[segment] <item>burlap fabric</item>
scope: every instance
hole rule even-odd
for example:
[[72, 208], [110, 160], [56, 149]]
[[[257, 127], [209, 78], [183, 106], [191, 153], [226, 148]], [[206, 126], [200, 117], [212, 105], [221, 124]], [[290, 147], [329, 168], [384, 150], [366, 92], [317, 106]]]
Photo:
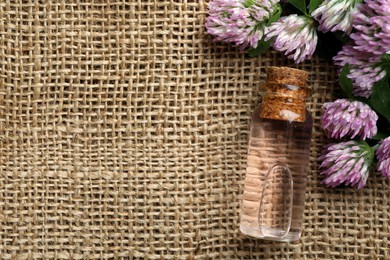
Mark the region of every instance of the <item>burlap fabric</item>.
[[316, 158], [324, 141], [318, 122], [321, 104], [328, 100], [336, 79], [335, 68], [318, 58], [297, 67], [310, 71], [310, 84], [313, 90], [309, 105], [315, 119], [312, 145], [311, 166], [306, 197], [304, 233], [300, 241], [292, 244], [261, 241], [243, 236], [238, 231], [240, 200], [245, 169], [250, 114], [258, 99], [258, 86], [265, 78], [265, 68], [270, 65], [294, 65], [280, 54], [271, 52], [258, 58], [250, 59], [233, 47], [212, 41], [205, 33], [206, 2], [193, 0], [167, 1], [4, 1], [0, 1], [0, 254], [2, 259], [46, 258], [71, 259], [125, 258], [160, 259], [390, 259], [389, 219], [390, 211], [388, 183], [376, 173], [371, 176], [366, 188], [361, 191], [350, 189], [325, 189], [319, 183]]

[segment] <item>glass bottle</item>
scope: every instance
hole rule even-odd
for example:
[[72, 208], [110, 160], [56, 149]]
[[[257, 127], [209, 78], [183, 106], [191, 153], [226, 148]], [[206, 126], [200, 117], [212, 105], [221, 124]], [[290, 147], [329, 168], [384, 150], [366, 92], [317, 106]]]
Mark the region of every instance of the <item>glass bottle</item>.
[[304, 71], [285, 67], [270, 67], [267, 71], [267, 80], [264, 85], [265, 91], [262, 95], [262, 102], [254, 111], [251, 124], [244, 191], [242, 200], [240, 226], [241, 232], [254, 237], [279, 241], [292, 241], [300, 238], [303, 217], [306, 183], [307, 174], [309, 170], [310, 143], [312, 128], [312, 117], [305, 107], [305, 100], [309, 93], [307, 86], [308, 73]]

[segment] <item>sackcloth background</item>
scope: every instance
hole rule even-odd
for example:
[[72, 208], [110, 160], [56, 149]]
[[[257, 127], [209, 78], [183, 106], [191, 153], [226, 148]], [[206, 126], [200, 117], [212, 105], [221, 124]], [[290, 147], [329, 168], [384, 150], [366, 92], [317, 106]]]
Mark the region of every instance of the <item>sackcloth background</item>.
[[[371, 175], [367, 187], [360, 191], [349, 189], [326, 189], [319, 184], [316, 158], [326, 140], [319, 128], [320, 107], [325, 101], [329, 100], [337, 78], [334, 66], [317, 58], [298, 66], [273, 51], [252, 60], [233, 46], [212, 41], [203, 28], [208, 4], [204, 0], [62, 1], [4, 1], [0, 3], [0, 258], [9, 259], [257, 259], [390, 259], [390, 224], [389, 183], [376, 173]], [[305, 208], [304, 232], [301, 241], [292, 243], [266, 242], [241, 235], [238, 229], [240, 201], [245, 170], [250, 113], [258, 101], [259, 85], [265, 78], [265, 68], [271, 65], [287, 65], [310, 71], [310, 84], [313, 90], [309, 105], [315, 119], [312, 143], [311, 164]]]

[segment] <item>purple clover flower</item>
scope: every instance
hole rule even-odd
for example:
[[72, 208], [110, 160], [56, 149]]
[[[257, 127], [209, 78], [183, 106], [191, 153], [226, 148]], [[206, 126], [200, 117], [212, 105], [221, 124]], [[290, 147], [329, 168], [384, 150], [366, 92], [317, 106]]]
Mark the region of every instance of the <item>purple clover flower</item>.
[[386, 137], [380, 144], [376, 151], [376, 156], [378, 160], [377, 168], [382, 174], [382, 175], [388, 179], [390, 179], [390, 137]]
[[350, 32], [352, 28], [352, 22], [353, 18], [352, 15], [355, 11], [357, 5], [363, 0], [325, 0], [317, 9], [312, 12], [312, 15], [319, 23], [318, 31], [327, 32], [331, 31], [333, 32], [338, 30], [346, 32]]
[[310, 59], [316, 48], [318, 38], [317, 37], [316, 30], [313, 24], [313, 20], [311, 18], [304, 16], [300, 16], [293, 14], [279, 19], [279, 20], [271, 24], [267, 29], [265, 40], [270, 40], [271, 38], [275, 38], [272, 45], [275, 50], [285, 53], [289, 58], [294, 59], [295, 63], [300, 63], [306, 59]]
[[256, 0], [213, 0], [208, 4], [209, 16], [207, 17], [205, 25], [208, 33], [215, 36], [215, 40], [233, 43], [239, 46], [243, 49], [249, 46], [256, 48], [259, 41], [263, 38], [267, 21], [274, 12], [278, 2], [280, 1], [275, 0], [264, 1]]
[[368, 98], [371, 94], [374, 83], [382, 79], [386, 74], [384, 70], [375, 64], [380, 61], [380, 56], [375, 56], [370, 53], [361, 51], [356, 49], [356, 46], [350, 45], [352, 44], [348, 44], [343, 46], [342, 50], [334, 57], [335, 64], [343, 67], [346, 63], [350, 65], [350, 72], [347, 77], [351, 79], [353, 83], [353, 93], [354, 95]]
[[366, 0], [364, 4], [358, 6], [358, 11], [354, 15], [354, 21], [353, 25], [357, 32], [350, 35], [350, 37], [355, 41], [356, 49], [365, 52], [378, 56], [382, 55], [386, 53], [390, 54], [390, 0]]
[[349, 36], [355, 43], [342, 46], [342, 50], [334, 57], [335, 64], [341, 66], [346, 64], [350, 64], [350, 72], [348, 76], [352, 80], [354, 88], [353, 91], [354, 95], [368, 98], [371, 94], [374, 83], [385, 77], [386, 73], [378, 64], [383, 54], [390, 54], [390, 0], [366, 0], [365, 3], [358, 6], [358, 11], [353, 14], [354, 19], [353, 24], [355, 31]]
[[325, 176], [321, 183], [329, 187], [335, 187], [342, 184], [360, 189], [364, 187], [368, 178], [370, 167], [373, 160], [373, 152], [366, 142], [362, 141], [349, 141], [347, 142], [343, 142], [336, 144], [332, 144], [325, 147], [323, 154], [319, 157], [319, 161], [321, 161], [320, 169], [323, 169], [320, 174]]
[[339, 99], [333, 102], [328, 102], [323, 105], [323, 112], [321, 116], [321, 125], [328, 137], [339, 139], [348, 136], [352, 138], [358, 135], [363, 139], [372, 138], [377, 132], [377, 128], [376, 124], [378, 117], [376, 113], [367, 105], [359, 101], [351, 101], [344, 99]]

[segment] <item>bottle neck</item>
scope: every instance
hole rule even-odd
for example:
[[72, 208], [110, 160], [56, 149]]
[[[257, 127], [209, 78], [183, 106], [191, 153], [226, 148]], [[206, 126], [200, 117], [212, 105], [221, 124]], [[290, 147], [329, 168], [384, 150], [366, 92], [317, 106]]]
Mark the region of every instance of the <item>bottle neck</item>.
[[303, 122], [306, 120], [306, 116], [305, 99], [307, 95], [307, 89], [300, 87], [291, 85], [279, 84], [274, 84], [266, 83], [265, 86], [267, 90], [263, 95], [262, 104], [262, 108], [260, 113], [260, 117], [263, 118], [271, 119], [288, 121]]

